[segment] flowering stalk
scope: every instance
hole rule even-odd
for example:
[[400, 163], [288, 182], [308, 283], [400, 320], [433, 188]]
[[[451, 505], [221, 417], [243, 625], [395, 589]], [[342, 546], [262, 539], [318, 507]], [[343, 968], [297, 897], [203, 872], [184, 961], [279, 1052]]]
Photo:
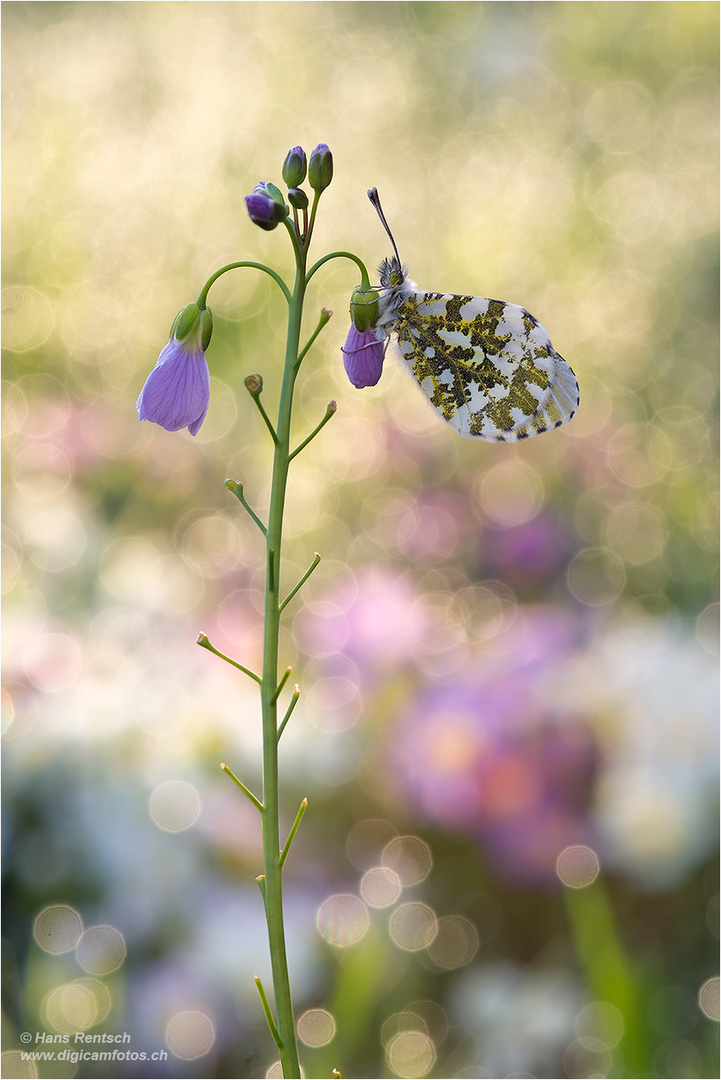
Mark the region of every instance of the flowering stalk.
[[[249, 375], [244, 382], [258, 409], [272, 441], [274, 454], [268, 519], [265, 525], [247, 502], [241, 481], [229, 480], [225, 482], [257, 526], [265, 542], [265, 614], [262, 671], [260, 675], [215, 649], [205, 634], [200, 634], [197, 643], [259, 683], [262, 712], [263, 745], [262, 794], [260, 799], [225, 764], [221, 766], [261, 814], [263, 840], [264, 873], [257, 879], [263, 899], [268, 931], [276, 1017], [259, 978], [254, 978], [271, 1034], [278, 1047], [284, 1077], [301, 1077], [285, 944], [282, 872], [293, 840], [308, 804], [304, 798], [287, 838], [281, 843], [279, 815], [278, 743], [299, 698], [300, 690], [296, 684], [279, 724], [278, 704], [292, 669], [287, 667], [279, 679], [279, 638], [281, 615], [321, 560], [317, 552], [306, 572], [284, 597], [281, 592], [281, 563], [284, 509], [290, 464], [335, 414], [335, 401], [330, 402], [322, 419], [308, 436], [291, 450], [291, 424], [294, 386], [302, 361], [332, 313], [323, 310], [314, 332], [302, 350], [300, 344], [304, 300], [308, 283], [319, 268], [330, 259], [344, 257], [356, 263], [367, 288], [368, 274], [361, 260], [350, 252], [338, 251], [324, 256], [307, 271], [307, 258], [320, 197], [332, 180], [333, 162], [327, 146], [319, 144], [308, 163], [300, 146], [290, 151], [282, 168], [293, 216], [279, 188], [269, 182], [259, 183], [245, 202], [251, 221], [268, 232], [283, 223], [289, 233], [295, 257], [295, 277], [292, 290], [276, 272], [260, 262], [244, 261], [227, 264], [209, 278], [194, 305], [187, 305], [188, 313], [174, 322], [170, 340], [138, 401], [139, 418], [152, 420], [173, 431], [186, 424], [195, 435], [207, 411], [208, 398], [196, 390], [199, 382], [205, 388], [207, 367], [204, 356], [213, 323], [206, 300], [214, 281], [230, 270], [248, 267], [267, 273], [277, 283], [289, 306], [286, 345], [277, 421], [274, 426], [261, 401], [263, 382], [261, 375]], [[308, 215], [309, 198], [300, 186], [307, 175], [314, 196]], [[196, 387], [192, 402], [185, 400], [189, 387]]]

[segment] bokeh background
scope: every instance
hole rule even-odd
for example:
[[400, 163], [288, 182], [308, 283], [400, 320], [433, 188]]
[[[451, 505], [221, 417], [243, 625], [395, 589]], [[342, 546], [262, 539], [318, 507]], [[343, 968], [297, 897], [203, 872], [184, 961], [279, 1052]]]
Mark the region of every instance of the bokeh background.
[[[222, 481], [236, 477], [261, 515], [267, 504], [270, 441], [242, 384], [246, 373], [262, 372], [269, 411], [278, 399], [285, 307], [269, 279], [248, 270], [227, 275], [212, 289], [211, 410], [197, 438], [138, 423], [134, 402], [179, 310], [221, 264], [248, 257], [292, 273], [287, 236], [253, 227], [242, 202], [259, 179], [277, 181], [288, 148], [329, 143], [336, 174], [320, 205], [314, 255], [349, 248], [373, 268], [390, 248], [364, 192], [377, 184], [402, 256], [420, 287], [498, 297], [529, 307], [579, 375], [582, 409], [567, 429], [516, 445], [475, 444], [443, 426], [404, 372], [389, 365], [376, 389], [354, 390], [339, 360], [356, 269], [338, 259], [316, 275], [308, 297], [306, 334], [324, 305], [336, 313], [301, 369], [294, 426], [300, 441], [336, 398], [338, 414], [293, 466], [287, 518], [287, 586], [320, 551], [324, 561], [287, 612], [282, 655], [303, 693], [280, 746], [285, 826], [305, 795], [310, 805], [285, 871], [289, 954], [306, 1076], [572, 1076], [717, 1077], [717, 744], [718, 5], [714, 3], [8, 3], [3, 11], [4, 682], [4, 1072], [5, 1077], [259, 1077], [278, 1074], [251, 976], [271, 981], [257, 876], [262, 869], [258, 818], [218, 765], [222, 762], [259, 789], [260, 716], [254, 684], [194, 643], [198, 632], [246, 665], [260, 663], [262, 554], [258, 534]], [[165, 1061], [26, 1062], [19, 1053], [74, 1034], [129, 1033], [119, 1051], [166, 1053]]]

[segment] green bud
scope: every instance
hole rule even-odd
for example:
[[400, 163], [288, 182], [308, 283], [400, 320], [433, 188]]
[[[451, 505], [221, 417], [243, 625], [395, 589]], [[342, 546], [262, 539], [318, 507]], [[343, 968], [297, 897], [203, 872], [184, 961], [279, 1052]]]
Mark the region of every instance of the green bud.
[[263, 377], [259, 374], [253, 374], [245, 377], [244, 384], [251, 395], [258, 395], [262, 392], [263, 386]]
[[364, 290], [362, 286], [358, 286], [353, 292], [350, 305], [350, 314], [354, 325], [358, 331], [362, 333], [374, 326], [378, 317], [378, 306], [379, 296], [378, 292], [370, 288]]
[[309, 203], [308, 196], [302, 189], [295, 187], [291, 187], [288, 191], [288, 199], [292, 206], [297, 209], [303, 210], [307, 208]]
[[307, 168], [306, 156], [302, 147], [296, 146], [289, 151], [282, 168], [282, 172], [283, 180], [289, 188], [297, 188], [305, 179]]
[[326, 144], [319, 144], [312, 153], [308, 170], [308, 178], [310, 186], [319, 194], [330, 185], [333, 175], [333, 161], [331, 152]]

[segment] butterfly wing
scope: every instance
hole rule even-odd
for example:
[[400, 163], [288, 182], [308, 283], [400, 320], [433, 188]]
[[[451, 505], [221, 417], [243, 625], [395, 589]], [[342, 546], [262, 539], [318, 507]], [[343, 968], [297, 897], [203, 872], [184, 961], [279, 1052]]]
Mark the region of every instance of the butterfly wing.
[[436, 410], [461, 434], [490, 441], [515, 441], [559, 427], [573, 417], [579, 404], [578, 384], [570, 365], [553, 349], [546, 329], [522, 307], [500, 301], [468, 296], [420, 292], [406, 294], [386, 329], [391, 333], [391, 350], [404, 361]]

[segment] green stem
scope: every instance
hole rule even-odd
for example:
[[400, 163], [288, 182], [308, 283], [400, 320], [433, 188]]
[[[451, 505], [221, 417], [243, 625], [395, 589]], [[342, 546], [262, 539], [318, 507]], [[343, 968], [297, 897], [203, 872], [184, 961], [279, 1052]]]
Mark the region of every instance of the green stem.
[[273, 270], [264, 264], [252, 261], [239, 261], [227, 265], [221, 268], [210, 277], [203, 287], [197, 299], [198, 306], [203, 310], [206, 306], [207, 295], [211, 287], [217, 279], [228, 271], [239, 268], [254, 268], [266, 273], [277, 283], [284, 295], [289, 306], [291, 302], [291, 295], [286, 284], [280, 276]]
[[263, 892], [268, 930], [280, 1056], [284, 1077], [300, 1078], [300, 1069], [286, 953], [283, 917], [282, 876], [279, 815], [277, 688], [279, 684], [278, 671], [279, 636], [281, 606], [279, 592], [283, 518], [290, 454], [290, 431], [294, 383], [297, 374], [302, 311], [306, 282], [304, 253], [293, 234], [296, 263], [295, 285], [289, 307], [287, 343], [277, 422], [275, 429], [274, 460], [266, 540], [265, 628], [261, 693], [263, 720], [263, 838], [265, 879]]
[[603, 880], [599, 877], [593, 884], [583, 888], [563, 890], [571, 932], [581, 969], [586, 979], [590, 1000], [608, 1002], [618, 1010], [624, 1020], [624, 1035], [613, 1054], [616, 1075], [631, 1077], [650, 1075], [651, 1064], [647, 1048], [642, 1009], [638, 1005], [644, 998], [637, 974], [627, 956], [616, 927], [613, 911]]
[[319, 259], [311, 268], [306, 275], [306, 285], [318, 269], [327, 262], [335, 258], [346, 258], [352, 261], [360, 268], [362, 277], [362, 284], [369, 286], [369, 279], [367, 270], [361, 259], [351, 252], [343, 251], [337, 251], [328, 254]]
[[315, 189], [311, 208], [310, 219], [304, 235], [304, 249], [306, 253], [310, 244], [310, 243], [315, 222], [316, 215], [321, 193]]

